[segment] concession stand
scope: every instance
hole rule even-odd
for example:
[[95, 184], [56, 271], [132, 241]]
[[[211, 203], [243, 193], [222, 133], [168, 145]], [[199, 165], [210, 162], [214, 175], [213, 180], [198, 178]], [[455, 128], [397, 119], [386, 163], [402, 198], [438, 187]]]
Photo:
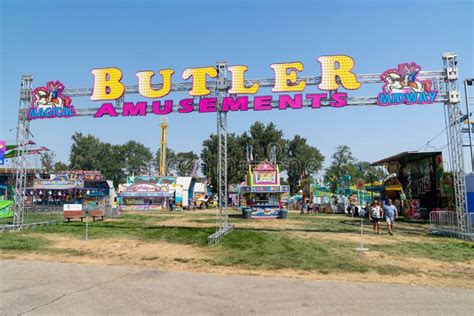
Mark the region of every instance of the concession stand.
[[244, 218], [264, 219], [275, 218], [287, 218], [288, 209], [283, 207], [282, 196], [288, 194], [290, 190], [289, 185], [280, 185], [280, 176], [278, 166], [266, 161], [264, 161], [253, 168], [249, 164], [247, 175], [247, 181], [239, 186], [239, 191], [241, 206]]
[[173, 198], [174, 194], [172, 186], [175, 185], [175, 180], [169, 177], [164, 177], [163, 179], [150, 176], [135, 176], [133, 177], [128, 177], [126, 184], [119, 185], [118, 198], [119, 196], [119, 208], [122, 210], [139, 210], [162, 209], [167, 209], [169, 201]]

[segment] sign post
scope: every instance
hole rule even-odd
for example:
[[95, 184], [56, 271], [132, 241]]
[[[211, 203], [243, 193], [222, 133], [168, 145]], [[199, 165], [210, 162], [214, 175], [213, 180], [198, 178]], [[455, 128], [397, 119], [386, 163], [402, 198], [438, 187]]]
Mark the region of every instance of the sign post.
[[84, 240], [87, 241], [88, 241], [88, 218], [85, 219], [86, 224], [85, 229], [85, 235]]
[[361, 231], [360, 233], [361, 237], [360, 246], [354, 249], [357, 251], [361, 252], [365, 252], [369, 250], [368, 248], [364, 247], [363, 237], [364, 227], [364, 219], [365, 218], [361, 217]]

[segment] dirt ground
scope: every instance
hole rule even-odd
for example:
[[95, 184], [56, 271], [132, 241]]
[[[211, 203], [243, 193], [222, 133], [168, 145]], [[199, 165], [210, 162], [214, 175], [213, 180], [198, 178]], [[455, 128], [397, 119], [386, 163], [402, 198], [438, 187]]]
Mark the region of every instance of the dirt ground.
[[[71, 236], [51, 234], [32, 234], [28, 235], [46, 238], [52, 242], [49, 251], [33, 252], [8, 251], [0, 254], [0, 259], [14, 259], [48, 261], [72, 263], [123, 266], [130, 266], [146, 268], [155, 268], [167, 271], [184, 271], [266, 276], [275, 276], [317, 280], [331, 280], [424, 285], [431, 286], [474, 288], [474, 265], [470, 262], [444, 262], [425, 258], [403, 257], [392, 257], [380, 252], [374, 251], [358, 254], [361, 256], [395, 266], [422, 266], [425, 273], [394, 275], [382, 275], [374, 272], [362, 273], [330, 273], [326, 274], [310, 271], [288, 269], [278, 270], [249, 269], [232, 266], [217, 266], [212, 264], [212, 259], [216, 254], [217, 249], [213, 247], [201, 247], [163, 242], [149, 242], [137, 240], [118, 238], [108, 238], [85, 241]], [[290, 229], [284, 233], [298, 238], [309, 239], [351, 241], [356, 242], [360, 240], [360, 236], [356, 234], [350, 234], [292, 231], [291, 229], [301, 227], [301, 222], [294, 220], [276, 221], [257, 221], [239, 222], [238, 226], [243, 228]], [[159, 225], [187, 227], [214, 227], [210, 222], [200, 223], [195, 220], [205, 220], [209, 221], [214, 218], [215, 214], [209, 211], [209, 217], [170, 216], [169, 219], [159, 221]], [[384, 238], [385, 243], [395, 243], [409, 241], [425, 242], [427, 237], [403, 235], [399, 234], [390, 239]], [[380, 236], [368, 233], [365, 237], [365, 243], [370, 244], [380, 242]], [[151, 213], [146, 216], [156, 216]]]
[[[386, 263], [396, 265], [420, 265], [430, 274], [390, 276], [373, 273], [333, 273], [325, 274], [315, 272], [289, 269], [277, 270], [252, 270], [235, 267], [212, 266], [206, 259], [212, 259], [213, 248], [200, 248], [186, 245], [172, 244], [164, 242], [156, 242], [152, 243], [134, 240], [120, 239], [79, 240], [68, 237], [49, 235], [39, 235], [54, 242], [53, 248], [66, 251], [63, 253], [59, 251], [27, 253], [13, 252], [0, 254], [0, 259], [13, 259], [60, 262], [71, 263], [155, 268], [167, 271], [183, 271], [262, 276], [275, 276], [315, 280], [334, 280], [341, 281], [422, 285], [448, 287], [474, 288], [474, 282], [472, 278], [459, 277], [453, 278], [453, 274], [474, 275], [474, 267], [467, 263], [442, 263], [428, 259], [412, 258], [393, 258], [374, 251], [360, 254], [372, 258], [378, 258], [382, 255]], [[70, 248], [78, 252], [71, 255]]]

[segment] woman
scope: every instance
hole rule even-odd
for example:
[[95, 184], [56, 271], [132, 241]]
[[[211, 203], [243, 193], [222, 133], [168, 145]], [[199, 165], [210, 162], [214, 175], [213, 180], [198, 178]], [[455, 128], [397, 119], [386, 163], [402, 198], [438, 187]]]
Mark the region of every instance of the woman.
[[378, 201], [374, 201], [371, 205], [370, 208], [369, 217], [373, 225], [374, 234], [380, 234], [380, 220], [383, 216], [382, 209], [380, 206]]

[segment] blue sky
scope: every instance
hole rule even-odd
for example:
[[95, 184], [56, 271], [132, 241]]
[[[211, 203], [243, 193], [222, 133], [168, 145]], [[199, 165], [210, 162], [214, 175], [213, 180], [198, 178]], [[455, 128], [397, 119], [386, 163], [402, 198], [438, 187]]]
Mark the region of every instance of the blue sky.
[[[248, 66], [247, 78], [273, 77], [270, 63], [300, 61], [306, 66], [302, 75], [320, 75], [320, 69], [316, 59], [320, 55], [346, 54], [355, 58], [355, 73], [380, 73], [403, 62], [415, 61], [426, 70], [442, 70], [442, 52], [457, 51], [461, 79], [474, 76], [473, 41], [473, 1], [199, 1], [52, 1], [3, 1], [1, 5], [1, 69], [0, 102], [1, 129], [0, 138], [10, 143], [14, 141], [18, 107], [19, 82], [22, 74], [34, 75], [34, 86], [40, 86], [51, 80], [60, 80], [69, 88], [92, 87], [91, 69], [112, 66], [123, 69], [125, 84], [136, 84], [135, 71], [175, 68], [174, 80], [179, 80], [182, 69], [212, 65], [221, 60]], [[443, 108], [440, 104], [427, 106], [397, 106], [386, 108], [375, 107], [286, 111], [231, 113], [228, 119], [229, 132], [242, 133], [256, 120], [278, 124], [288, 139], [299, 133], [326, 155], [326, 166], [337, 144], [347, 144], [359, 160], [373, 161], [404, 151], [418, 149], [444, 128]], [[32, 128], [35, 141], [54, 150], [58, 160], [67, 161], [73, 132], [92, 133], [104, 141], [119, 144], [131, 140], [140, 141], [156, 152], [159, 145], [159, 116], [115, 118], [82, 118], [33, 121]], [[176, 150], [201, 152], [201, 142], [216, 130], [215, 114], [174, 114], [169, 117], [169, 146]], [[376, 95], [382, 87], [372, 86], [350, 95]], [[73, 99], [76, 108], [99, 105], [86, 98]], [[447, 142], [444, 134], [432, 141], [431, 149], [443, 147]], [[135, 95], [128, 100], [141, 99]]]

